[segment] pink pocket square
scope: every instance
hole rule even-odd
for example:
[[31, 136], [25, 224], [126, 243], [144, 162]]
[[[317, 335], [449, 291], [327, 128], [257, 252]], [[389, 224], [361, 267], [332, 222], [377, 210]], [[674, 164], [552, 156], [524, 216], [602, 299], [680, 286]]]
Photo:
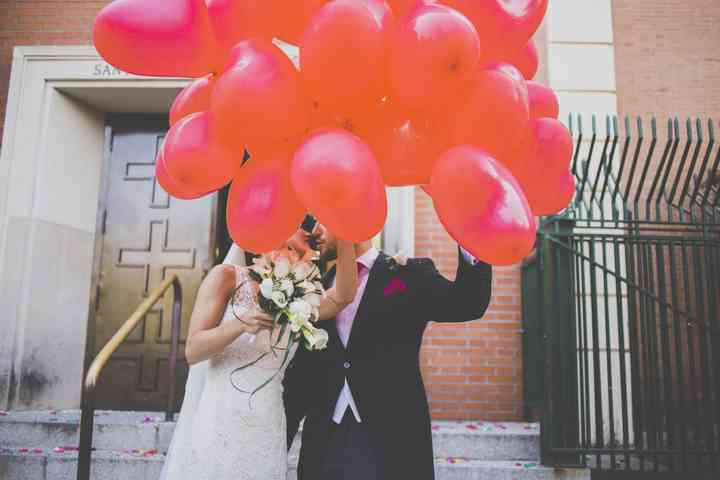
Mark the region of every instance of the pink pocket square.
[[384, 288], [384, 296], [387, 297], [399, 293], [403, 292], [407, 290], [407, 285], [403, 280], [398, 277], [393, 277], [390, 281]]

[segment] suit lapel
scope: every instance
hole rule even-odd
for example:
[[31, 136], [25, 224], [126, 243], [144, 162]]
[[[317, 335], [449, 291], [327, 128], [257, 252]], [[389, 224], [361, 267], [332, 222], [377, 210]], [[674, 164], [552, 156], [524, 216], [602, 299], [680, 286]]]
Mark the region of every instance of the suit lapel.
[[366, 317], [371, 315], [374, 307], [382, 297], [384, 288], [388, 281], [390, 276], [389, 257], [383, 253], [381, 251], [369, 273], [368, 280], [353, 323], [346, 349], [350, 351], [353, 345], [361, 335], [362, 330], [370, 322]]
[[[321, 327], [327, 330], [329, 337], [328, 348], [335, 350], [341, 355], [343, 354], [345, 348], [342, 343], [337, 328], [336, 319], [333, 318], [324, 322]], [[336, 268], [334, 266], [323, 275], [321, 282], [326, 290], [332, 288], [336, 273]]]

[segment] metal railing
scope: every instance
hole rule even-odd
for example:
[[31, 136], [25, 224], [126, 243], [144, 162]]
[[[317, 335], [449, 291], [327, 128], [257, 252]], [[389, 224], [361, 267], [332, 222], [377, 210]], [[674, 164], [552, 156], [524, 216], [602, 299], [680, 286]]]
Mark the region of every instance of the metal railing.
[[79, 456], [77, 474], [77, 480], [89, 480], [90, 476], [95, 409], [95, 389], [101, 373], [111, 357], [143, 319], [150, 310], [165, 294], [172, 286], [173, 290], [173, 302], [171, 324], [171, 337], [168, 373], [169, 377], [167, 407], [165, 413], [165, 421], [171, 421], [174, 413], [175, 395], [175, 379], [182, 311], [182, 289], [177, 275], [173, 274], [165, 280], [147, 297], [99, 352], [87, 370], [83, 387], [83, 396], [80, 429]]
[[577, 117], [570, 122], [576, 141], [572, 170], [578, 183], [574, 203], [561, 215], [542, 219], [536, 257], [524, 267], [524, 282], [534, 293], [527, 306], [538, 345], [537, 375], [541, 380], [541, 446], [543, 463], [558, 466], [584, 466], [600, 471], [661, 475], [692, 474], [687, 478], [703, 478], [720, 473], [720, 300], [720, 193], [716, 182], [720, 159], [713, 122], [668, 120], [666, 132], [660, 133], [655, 119], [651, 121], [648, 136], [643, 120], [625, 120], [622, 134], [617, 118], [606, 118], [606, 132], [601, 132], [594, 117], [589, 136]]

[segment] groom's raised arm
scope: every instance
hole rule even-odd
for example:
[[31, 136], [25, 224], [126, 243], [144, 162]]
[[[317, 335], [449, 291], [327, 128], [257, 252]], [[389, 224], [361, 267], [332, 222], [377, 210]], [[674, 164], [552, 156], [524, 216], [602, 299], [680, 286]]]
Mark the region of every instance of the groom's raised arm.
[[489, 306], [491, 295], [492, 273], [492, 267], [484, 262], [476, 260], [463, 250], [459, 248], [459, 262], [455, 281], [451, 281], [441, 275], [431, 260], [424, 260], [420, 266], [421, 303], [423, 304], [422, 315], [426, 321], [449, 322], [463, 322], [475, 320], [481, 318]]

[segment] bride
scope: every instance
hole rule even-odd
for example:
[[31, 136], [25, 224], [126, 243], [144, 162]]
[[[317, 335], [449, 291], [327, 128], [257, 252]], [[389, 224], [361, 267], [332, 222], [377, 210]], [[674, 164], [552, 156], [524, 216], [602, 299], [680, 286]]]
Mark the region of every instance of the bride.
[[[161, 480], [285, 480], [287, 467], [286, 419], [282, 396], [282, 382], [285, 368], [298, 346], [294, 343], [287, 359], [285, 353], [269, 354], [279, 332], [273, 330], [272, 316], [261, 312], [256, 302], [258, 284], [249, 277], [247, 268], [239, 266], [231, 258], [239, 253], [234, 244], [225, 264], [216, 266], [201, 283], [191, 318], [186, 346], [186, 358], [190, 366], [185, 395], [178, 422], [161, 475]], [[349, 242], [340, 242], [338, 246], [337, 280], [334, 288], [328, 291], [319, 306], [320, 320], [331, 319], [354, 299], [357, 286], [357, 273], [354, 245]], [[305, 257], [308, 252], [307, 233], [300, 230], [273, 254]], [[247, 392], [252, 391], [276, 374], [272, 380], [251, 397]], [[247, 368], [237, 369], [260, 359]]]

